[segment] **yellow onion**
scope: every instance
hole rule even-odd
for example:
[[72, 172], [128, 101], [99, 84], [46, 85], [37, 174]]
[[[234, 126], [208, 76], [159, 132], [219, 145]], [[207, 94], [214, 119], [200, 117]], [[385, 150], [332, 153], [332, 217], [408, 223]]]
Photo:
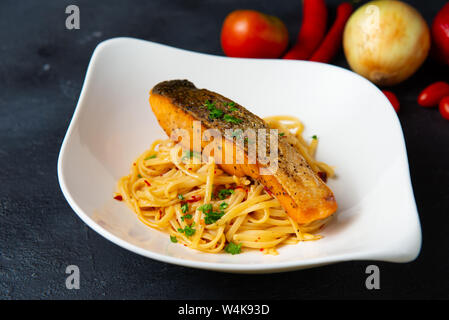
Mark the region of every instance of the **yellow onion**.
[[385, 1], [372, 1], [360, 7], [349, 19], [344, 30], [343, 41], [345, 56], [352, 70], [379, 85], [393, 85], [401, 82], [410, 77], [421, 65], [427, 57], [430, 46], [430, 35], [428, 26], [419, 12], [409, 5], [399, 1]]

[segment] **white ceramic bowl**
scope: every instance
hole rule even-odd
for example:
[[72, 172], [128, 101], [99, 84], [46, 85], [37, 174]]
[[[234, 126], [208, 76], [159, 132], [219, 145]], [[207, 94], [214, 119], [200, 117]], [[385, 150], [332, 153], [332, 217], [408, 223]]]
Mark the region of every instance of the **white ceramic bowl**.
[[[191, 267], [229, 272], [264, 273], [293, 270], [350, 260], [379, 260], [395, 262], [407, 262], [416, 258], [421, 248], [421, 230], [410, 180], [406, 151], [400, 123], [387, 98], [370, 82], [350, 71], [330, 65], [303, 61], [238, 59], [195, 53], [145, 41], [127, 38], [117, 38], [100, 43], [92, 56], [77, 107], [61, 148], [58, 163], [58, 175], [61, 188], [71, 207], [86, 224], [106, 238], [124, 248], [159, 261]], [[306, 125], [305, 136], [319, 135], [320, 143], [317, 157], [335, 166], [338, 178], [329, 182], [340, 207], [335, 218], [322, 232], [323, 240], [281, 247], [277, 256], [265, 255], [257, 251], [243, 253], [238, 255], [201, 253], [169, 241], [168, 235], [144, 226], [126, 205], [113, 199], [117, 179], [128, 173], [132, 161], [156, 139], [166, 137], [150, 108], [148, 100], [150, 89], [159, 82], [171, 79], [189, 79], [198, 87], [215, 91], [238, 102], [259, 116], [283, 114], [298, 116]]]

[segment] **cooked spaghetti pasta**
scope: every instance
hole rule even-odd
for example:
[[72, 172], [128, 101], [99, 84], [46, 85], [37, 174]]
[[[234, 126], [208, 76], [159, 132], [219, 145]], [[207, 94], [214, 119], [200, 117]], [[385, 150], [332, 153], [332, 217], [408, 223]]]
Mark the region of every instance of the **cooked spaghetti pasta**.
[[[177, 242], [194, 249], [211, 253], [217, 253], [224, 250], [232, 254], [239, 253], [242, 248], [252, 248], [271, 254], [277, 254], [276, 248], [283, 244], [293, 244], [304, 241], [321, 239], [320, 235], [314, 234], [330, 219], [318, 220], [306, 225], [299, 225], [289, 217], [276, 199], [260, 184], [245, 177], [231, 176], [220, 169], [211, 157], [205, 161], [198, 161], [196, 152], [183, 153], [180, 145], [170, 140], [158, 140], [133, 163], [130, 174], [121, 178], [118, 183], [118, 194], [131, 208], [142, 222], [151, 227], [169, 233], [172, 242]], [[331, 178], [334, 174], [333, 168], [323, 163], [316, 161], [314, 157], [318, 141], [314, 138], [308, 144], [302, 136], [303, 124], [295, 117], [278, 116], [265, 119], [271, 128], [278, 129], [284, 139], [288, 139], [301, 153], [316, 173], [323, 172]]]

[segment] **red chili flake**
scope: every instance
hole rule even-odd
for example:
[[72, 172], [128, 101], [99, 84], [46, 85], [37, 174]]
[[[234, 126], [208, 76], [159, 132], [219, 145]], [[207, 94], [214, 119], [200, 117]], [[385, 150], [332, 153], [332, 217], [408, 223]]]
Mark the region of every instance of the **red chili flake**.
[[188, 247], [186, 246], [188, 245], [184, 244], [185, 247]]
[[136, 163], [133, 163], [133, 166], [136, 166]]
[[124, 198], [120, 195], [117, 195], [113, 197], [115, 200], [122, 201], [123, 199]]
[[197, 196], [193, 195], [191, 199], [186, 200], [186, 202], [191, 203], [196, 202], [200, 200], [201, 200], [201, 196]]
[[216, 170], [214, 170], [214, 174], [216, 174]]
[[147, 186], [151, 186], [151, 184], [146, 180], [144, 180], [144, 181]]
[[189, 171], [192, 171], [192, 168], [188, 168]]
[[273, 196], [272, 192], [266, 187], [264, 185], [264, 190], [271, 196]]
[[327, 176], [326, 172], [321, 172], [321, 171], [316, 174], [324, 181], [322, 182], [327, 182]]
[[263, 251], [265, 249], [261, 248], [260, 251]]

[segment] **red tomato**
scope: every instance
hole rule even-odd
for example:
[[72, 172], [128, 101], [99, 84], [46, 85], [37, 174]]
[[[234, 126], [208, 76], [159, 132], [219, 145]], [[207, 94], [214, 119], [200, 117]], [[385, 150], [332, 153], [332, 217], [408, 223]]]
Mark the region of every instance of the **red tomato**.
[[237, 10], [230, 13], [225, 19], [222, 27], [221, 36], [221, 43], [223, 51], [227, 56], [234, 57], [259, 58], [278, 58], [285, 50], [288, 44], [288, 32], [283, 22], [278, 18], [274, 16], [270, 16], [253, 10]]
[[418, 104], [424, 107], [430, 107], [438, 105], [441, 99], [449, 94], [449, 84], [443, 81], [439, 81], [432, 84], [427, 87], [419, 94], [418, 99]]
[[439, 109], [440, 113], [444, 119], [449, 120], [449, 96], [445, 96], [440, 102], [439, 105]]
[[400, 109], [400, 105], [399, 101], [394, 93], [390, 91], [385, 90], [381, 90], [388, 99], [392, 105], [397, 114], [398, 113]]
[[445, 64], [449, 64], [449, 1], [438, 13], [433, 21], [431, 29], [433, 42], [433, 52], [437, 58]]

